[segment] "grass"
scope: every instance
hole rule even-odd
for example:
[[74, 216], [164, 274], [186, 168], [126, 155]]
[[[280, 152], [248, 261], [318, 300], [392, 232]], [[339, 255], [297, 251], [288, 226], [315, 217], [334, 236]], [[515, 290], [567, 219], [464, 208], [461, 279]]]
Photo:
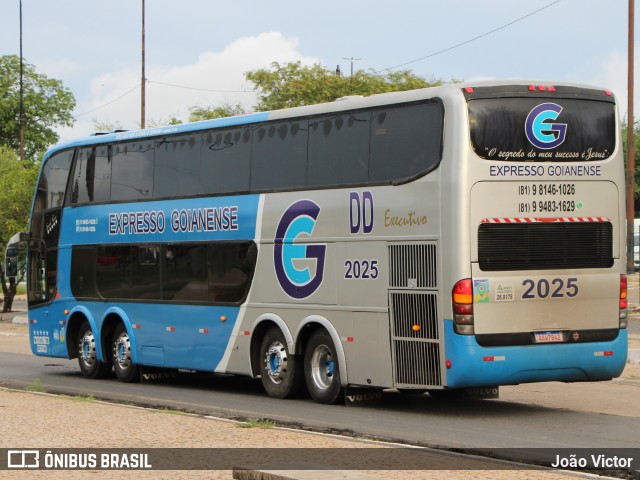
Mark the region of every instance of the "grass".
[[256, 428], [269, 429], [275, 426], [275, 421], [267, 419], [257, 418], [256, 419], [252, 419], [246, 422], [241, 423], [237, 426], [240, 428]]
[[25, 388], [26, 391], [33, 392], [45, 392], [45, 389], [40, 379], [39, 378], [35, 378], [31, 384], [26, 387]]
[[70, 397], [69, 397], [71, 401], [78, 402], [91, 402], [95, 401], [93, 394], [89, 394], [87, 395], [78, 395]]
[[179, 410], [168, 408], [157, 408], [150, 411], [153, 413], [169, 414], [174, 415], [187, 415], [187, 412], [186, 412]]

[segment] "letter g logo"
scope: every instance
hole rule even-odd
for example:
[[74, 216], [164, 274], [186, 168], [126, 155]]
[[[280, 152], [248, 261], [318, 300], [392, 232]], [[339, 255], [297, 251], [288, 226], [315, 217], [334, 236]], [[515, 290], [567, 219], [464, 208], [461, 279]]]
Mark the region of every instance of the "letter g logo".
[[[320, 206], [309, 200], [301, 200], [291, 205], [284, 213], [277, 227], [274, 249], [274, 262], [277, 278], [284, 291], [293, 298], [302, 299], [310, 296], [318, 289], [323, 279], [326, 245], [320, 244], [295, 243], [302, 235], [311, 236], [320, 212]], [[313, 275], [311, 267], [315, 262], [315, 272]]]
[[563, 108], [555, 103], [544, 103], [533, 108], [529, 113], [525, 122], [525, 130], [527, 138], [531, 144], [540, 149], [546, 150], [555, 148], [562, 144], [565, 140], [567, 128], [567, 124], [563, 123], [551, 123], [558, 118]]

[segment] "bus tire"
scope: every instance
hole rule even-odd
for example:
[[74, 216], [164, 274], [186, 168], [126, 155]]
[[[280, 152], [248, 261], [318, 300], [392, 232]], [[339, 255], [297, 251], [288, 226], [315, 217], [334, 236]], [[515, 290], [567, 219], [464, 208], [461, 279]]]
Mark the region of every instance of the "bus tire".
[[292, 398], [302, 394], [304, 387], [304, 378], [302, 371], [301, 358], [296, 355], [291, 355], [287, 347], [286, 339], [278, 327], [271, 327], [265, 334], [262, 340], [260, 352], [261, 370], [261, 381], [266, 392], [271, 398]]
[[112, 346], [113, 368], [117, 378], [121, 381], [126, 383], [130, 383], [139, 381], [139, 373], [138, 366], [133, 363], [131, 348], [131, 341], [127, 329], [123, 323], [119, 323], [115, 330], [113, 335]]
[[324, 404], [334, 404], [344, 398], [340, 378], [338, 360], [335, 347], [330, 335], [326, 330], [320, 329], [313, 333], [308, 342], [305, 349], [305, 354], [304, 369], [307, 388], [314, 401]]
[[84, 378], [91, 379], [95, 379], [104, 378], [110, 374], [111, 370], [111, 364], [100, 362], [97, 358], [97, 344], [95, 336], [88, 321], [84, 320], [80, 327], [78, 334], [77, 353], [80, 370]]

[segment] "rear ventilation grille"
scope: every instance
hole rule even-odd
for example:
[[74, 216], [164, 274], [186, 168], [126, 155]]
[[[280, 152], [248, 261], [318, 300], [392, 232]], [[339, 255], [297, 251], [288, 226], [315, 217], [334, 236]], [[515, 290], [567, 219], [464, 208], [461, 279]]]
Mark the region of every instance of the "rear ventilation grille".
[[419, 288], [432, 289], [437, 288], [436, 261], [436, 244], [397, 244], [389, 246], [389, 252], [390, 274], [389, 283], [391, 288]]
[[401, 388], [404, 386], [422, 386], [426, 387], [433, 386], [441, 386], [441, 381], [439, 355], [439, 344], [427, 342], [416, 342], [400, 340], [394, 341], [395, 359], [395, 385]]
[[558, 223], [481, 224], [478, 231], [478, 253], [480, 270], [487, 271], [533, 270], [588, 268], [610, 268], [613, 264], [613, 231], [611, 222]]
[[437, 295], [434, 293], [409, 293], [391, 292], [391, 306], [393, 314], [393, 333], [394, 337], [402, 337], [414, 339], [418, 338], [422, 339], [439, 340], [437, 317]]
[[439, 334], [437, 303], [437, 292], [407, 292], [390, 292], [390, 303], [391, 311], [395, 385], [399, 387], [406, 386], [437, 386], [441, 384]]

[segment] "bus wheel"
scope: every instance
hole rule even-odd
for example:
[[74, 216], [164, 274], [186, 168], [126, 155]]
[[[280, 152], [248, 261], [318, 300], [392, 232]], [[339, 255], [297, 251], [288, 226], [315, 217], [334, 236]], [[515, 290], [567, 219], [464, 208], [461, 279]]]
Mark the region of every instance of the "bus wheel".
[[311, 337], [306, 345], [305, 352], [304, 370], [305, 374], [306, 384], [310, 394], [314, 401], [325, 404], [334, 404], [343, 398], [343, 390], [341, 386], [338, 361], [334, 344], [329, 334], [326, 330], [322, 329], [315, 332]]
[[84, 378], [91, 379], [105, 378], [111, 372], [111, 365], [98, 361], [96, 353], [96, 339], [89, 323], [85, 320], [82, 324], [79, 331], [77, 350], [79, 367]]
[[132, 361], [131, 346], [131, 340], [124, 324], [120, 323], [116, 328], [114, 332], [112, 346], [114, 371], [118, 380], [128, 383], [139, 381], [138, 368]]
[[302, 373], [301, 359], [298, 356], [289, 354], [284, 336], [278, 327], [272, 327], [266, 333], [262, 340], [260, 353], [261, 357], [261, 381], [266, 392], [270, 397], [277, 398], [289, 398], [300, 395], [304, 386], [304, 379]]

